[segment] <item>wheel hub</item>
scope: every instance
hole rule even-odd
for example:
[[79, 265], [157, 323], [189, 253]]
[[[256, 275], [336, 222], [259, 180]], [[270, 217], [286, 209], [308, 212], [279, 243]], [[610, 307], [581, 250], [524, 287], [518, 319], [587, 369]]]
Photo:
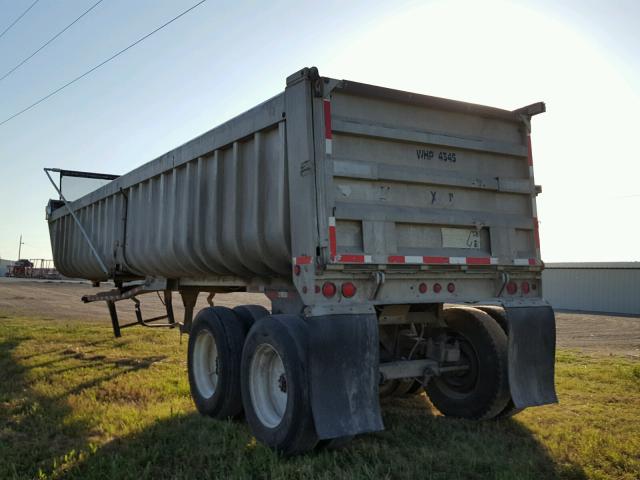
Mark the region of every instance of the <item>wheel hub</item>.
[[449, 390], [451, 394], [465, 395], [474, 389], [478, 380], [478, 361], [476, 352], [468, 341], [462, 337], [459, 337], [458, 340], [460, 348], [460, 361], [461, 365], [466, 365], [468, 368], [462, 370], [444, 373], [438, 377], [438, 381]]
[[281, 374], [278, 380], [278, 385], [281, 392], [286, 393], [287, 391], [287, 387], [286, 376], [285, 378], [284, 374]]
[[250, 396], [256, 415], [262, 424], [269, 428], [276, 428], [283, 419], [288, 400], [287, 381], [284, 365], [280, 356], [273, 346], [265, 343], [258, 346], [251, 361], [249, 376]]
[[202, 397], [209, 398], [213, 396], [217, 387], [219, 376], [219, 362], [218, 351], [215, 340], [211, 332], [207, 330], [201, 330], [198, 334], [194, 347], [193, 360], [194, 377], [197, 389]]

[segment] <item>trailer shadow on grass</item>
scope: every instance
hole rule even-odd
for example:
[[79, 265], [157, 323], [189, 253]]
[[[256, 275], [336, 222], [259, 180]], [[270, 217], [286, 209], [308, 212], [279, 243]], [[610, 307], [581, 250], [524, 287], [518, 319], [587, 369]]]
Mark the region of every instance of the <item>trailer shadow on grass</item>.
[[[72, 457], [92, 448], [91, 440], [95, 433], [86, 417], [76, 414], [68, 398], [125, 374], [146, 368], [166, 357], [149, 357], [133, 361], [125, 359], [111, 360], [99, 355], [88, 355], [66, 348], [45, 349], [17, 355], [14, 351], [24, 343], [33, 341], [35, 337], [30, 335], [14, 335], [0, 340], [0, 479], [44, 477], [62, 463], [72, 461]], [[77, 377], [76, 371], [91, 368], [91, 377], [70, 387], [68, 383], [55, 381], [63, 376]], [[96, 347], [105, 342], [84, 342], [84, 348]], [[96, 367], [95, 362], [100, 362], [100, 368]], [[47, 358], [39, 363], [38, 358]]]
[[74, 478], [90, 479], [101, 478], [157, 479], [162, 478], [202, 478], [365, 479], [415, 479], [551, 479], [558, 478], [585, 479], [585, 474], [578, 465], [557, 465], [527, 429], [516, 420], [483, 423], [447, 419], [432, 413], [425, 397], [386, 403], [383, 408], [387, 431], [360, 436], [345, 448], [337, 451], [322, 451], [292, 458], [281, 458], [254, 440], [243, 422], [222, 422], [202, 417], [195, 413], [177, 415], [154, 424], [139, 434], [117, 439], [105, 445], [70, 472]]

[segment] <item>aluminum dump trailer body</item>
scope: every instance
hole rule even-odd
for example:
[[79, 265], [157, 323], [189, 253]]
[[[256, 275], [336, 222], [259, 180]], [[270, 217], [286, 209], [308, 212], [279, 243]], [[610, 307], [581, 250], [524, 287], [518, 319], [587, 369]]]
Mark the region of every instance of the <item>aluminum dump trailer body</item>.
[[103, 281], [110, 277], [159, 277], [175, 279], [216, 279], [243, 284], [253, 278], [291, 278], [292, 262], [309, 262], [325, 267], [363, 265], [404, 266], [408, 265], [535, 266], [540, 264], [528, 122], [531, 114], [543, 110], [542, 104], [513, 112], [344, 81], [317, 77], [300, 88], [295, 85], [310, 76], [307, 70], [288, 78], [288, 90], [228, 122], [138, 168], [70, 205], [87, 232], [106, 268], [105, 272], [66, 208], [59, 208], [48, 216], [55, 265], [63, 275]]
[[[510, 111], [318, 76], [316, 68], [305, 68], [288, 77], [284, 92], [74, 202], [50, 201], [47, 215], [55, 265], [63, 275], [99, 282], [113, 278], [117, 289], [82, 298], [107, 303], [116, 337], [128, 325], [119, 325], [115, 302], [128, 299], [135, 301], [137, 324], [156, 327], [157, 317], [144, 321], [136, 295], [163, 290], [169, 328], [177, 326], [171, 307], [172, 292], [179, 291], [186, 310], [180, 329], [190, 334], [187, 362], [192, 395], [199, 412], [221, 419], [239, 415], [243, 408], [255, 437], [284, 453], [308, 451], [321, 439], [335, 439], [383, 429], [377, 395], [413, 393], [424, 387], [436, 407], [446, 415], [477, 419], [510, 416], [524, 407], [556, 402], [554, 386], [555, 319], [552, 310], [542, 298], [540, 251], [530, 136], [531, 117], [545, 110], [543, 102]], [[240, 290], [264, 292], [273, 304], [270, 313], [260, 306], [208, 307], [192, 318], [198, 294]]]

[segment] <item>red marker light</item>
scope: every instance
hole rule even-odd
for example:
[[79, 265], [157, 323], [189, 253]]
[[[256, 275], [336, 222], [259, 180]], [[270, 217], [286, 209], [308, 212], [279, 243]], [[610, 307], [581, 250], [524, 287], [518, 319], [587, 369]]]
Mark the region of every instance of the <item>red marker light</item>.
[[514, 282], [509, 282], [506, 286], [507, 293], [508, 293], [511, 295], [515, 294], [517, 291], [517, 284]]
[[530, 286], [528, 282], [527, 281], [523, 281], [521, 285], [521, 289], [524, 294], [528, 294], [530, 290]]
[[299, 276], [301, 272], [301, 267], [299, 265], [295, 265], [294, 268], [294, 274], [297, 276]]
[[426, 283], [420, 283], [419, 286], [419, 292], [422, 294], [426, 293], [428, 289]]
[[336, 294], [337, 290], [335, 283], [327, 282], [325, 284], [324, 282], [322, 289], [322, 293], [325, 297], [329, 298], [333, 297]]
[[451, 293], [455, 292], [455, 287], [454, 283], [449, 283], [447, 286], [447, 290], [450, 294]]
[[349, 282], [347, 282], [342, 284], [341, 289], [342, 294], [344, 297], [349, 298], [353, 297], [356, 293], [356, 287], [353, 283]]
[[435, 283], [433, 287], [433, 291], [436, 293], [438, 293], [442, 290], [442, 286], [438, 283]]

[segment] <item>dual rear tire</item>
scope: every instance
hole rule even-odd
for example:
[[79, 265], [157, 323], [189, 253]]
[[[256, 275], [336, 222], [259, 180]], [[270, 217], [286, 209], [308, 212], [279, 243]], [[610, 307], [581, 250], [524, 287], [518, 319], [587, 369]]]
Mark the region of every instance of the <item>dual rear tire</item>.
[[[286, 455], [291, 455], [311, 450], [319, 443], [314, 424], [310, 400], [307, 359], [307, 325], [300, 317], [293, 315], [269, 315], [263, 307], [243, 306], [232, 310], [222, 307], [204, 308], [195, 319], [189, 338], [188, 359], [189, 380], [192, 396], [199, 412], [219, 419], [236, 418], [244, 414], [251, 430], [257, 440]], [[340, 446], [332, 440], [320, 443], [325, 449]]]
[[[519, 412], [511, 399], [508, 380], [508, 324], [504, 310], [494, 307], [457, 307], [445, 309], [443, 318], [446, 328], [437, 329], [437, 333], [446, 335], [449, 340], [457, 342], [461, 353], [461, 363], [467, 367], [466, 370], [444, 373], [431, 379], [425, 389], [433, 404], [446, 416], [481, 420], [511, 416]], [[407, 397], [422, 391], [422, 386], [417, 380], [388, 380], [379, 386], [380, 397]]]
[[313, 419], [310, 397], [308, 375], [306, 335], [306, 325], [300, 317], [292, 315], [277, 315], [264, 318], [254, 325], [247, 336], [243, 350], [241, 379], [242, 397], [246, 419], [256, 439], [286, 455], [291, 455], [308, 451], [314, 448], [318, 442]]
[[246, 335], [252, 323], [269, 314], [267, 310], [259, 306], [242, 306], [233, 310], [223, 307], [210, 307], [201, 310], [195, 318], [190, 332], [187, 357], [189, 382], [192, 397], [198, 411], [202, 414], [218, 419], [235, 418], [241, 415], [243, 410], [240, 380], [242, 353]]
[[[505, 310], [503, 308], [496, 306], [481, 306], [476, 308], [491, 316], [498, 324], [508, 337], [509, 335], [509, 328]], [[509, 418], [516, 415], [525, 409], [516, 407], [510, 395], [509, 400], [504, 408], [495, 418], [498, 419]]]
[[468, 366], [465, 370], [446, 373], [431, 379], [425, 389], [431, 401], [444, 415], [461, 418], [484, 420], [497, 417], [506, 411], [511, 400], [508, 379], [507, 336], [496, 320], [487, 313], [474, 308], [460, 307], [444, 310], [444, 320], [447, 326], [444, 333], [459, 343], [462, 363]]
[[[203, 308], [194, 321], [189, 340], [188, 357], [189, 380], [193, 399], [199, 412], [220, 419], [239, 417], [243, 412], [255, 438], [285, 455], [290, 455], [309, 451], [317, 445], [327, 448], [338, 448], [349, 440], [339, 439], [319, 442], [315, 429], [311, 406], [307, 357], [307, 325], [300, 317], [293, 315], [271, 315], [260, 306], [242, 306], [233, 310], [222, 307]], [[516, 413], [509, 392], [507, 364], [507, 334], [491, 314], [472, 308], [453, 308], [445, 311], [446, 333], [456, 339], [468, 368], [463, 371], [446, 373], [432, 379], [425, 388], [433, 404], [445, 415], [462, 418], [483, 419], [507, 416]], [[395, 395], [409, 395], [421, 390], [419, 383], [396, 381], [389, 393]]]

